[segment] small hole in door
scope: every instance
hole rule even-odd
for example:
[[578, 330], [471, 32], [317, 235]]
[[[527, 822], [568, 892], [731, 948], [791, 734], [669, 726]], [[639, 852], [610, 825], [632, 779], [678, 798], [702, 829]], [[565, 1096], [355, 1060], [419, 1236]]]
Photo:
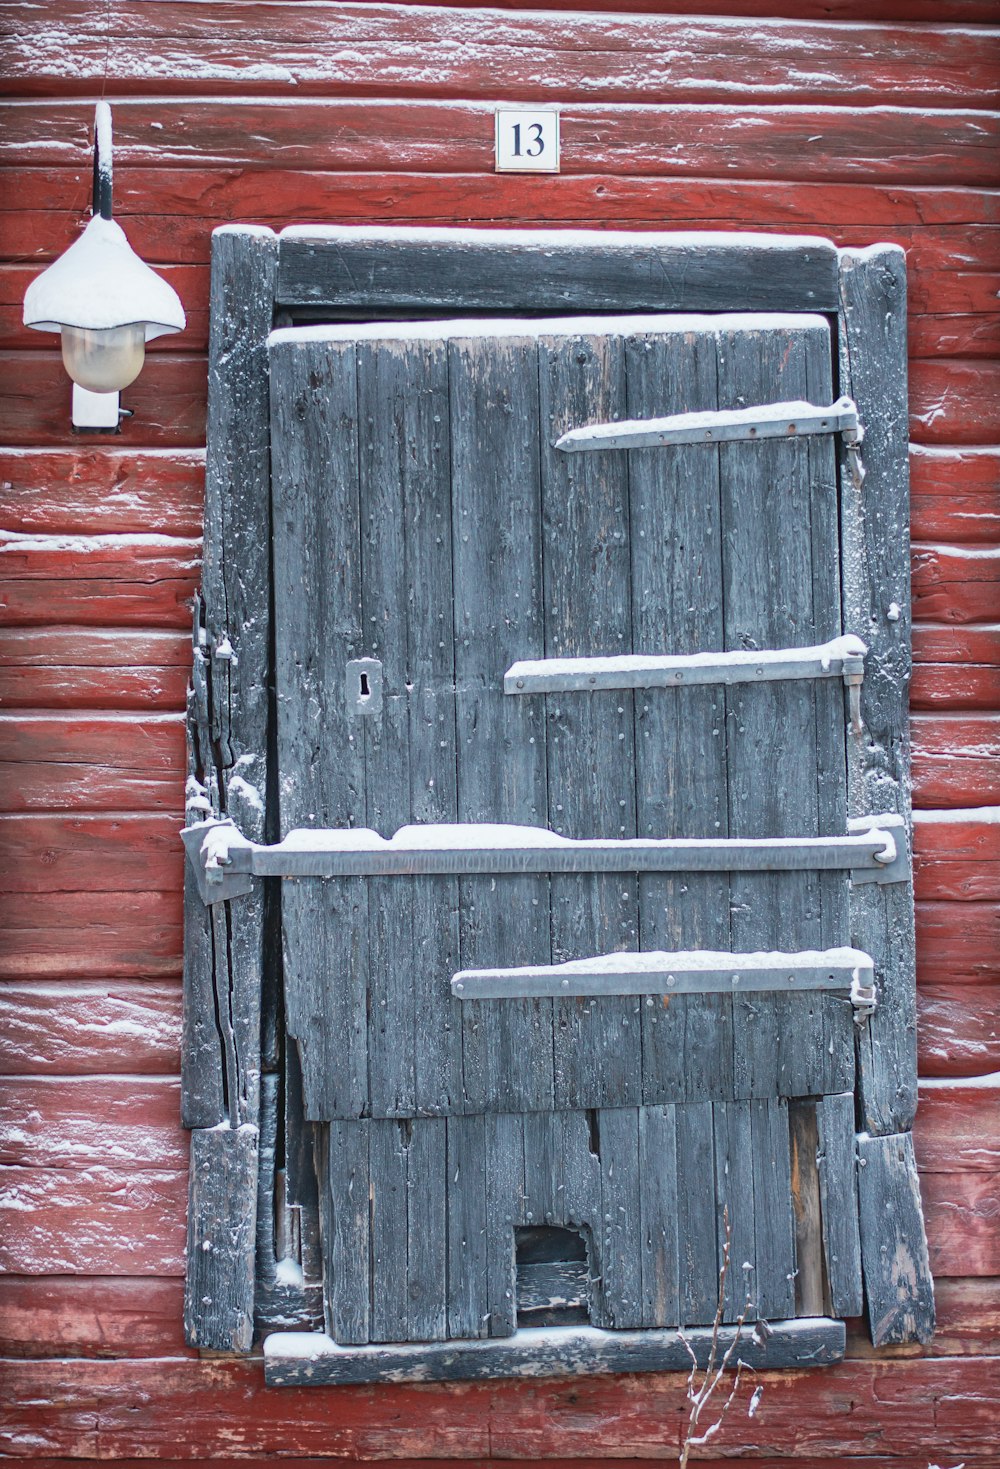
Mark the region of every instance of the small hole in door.
[[359, 696], [363, 701], [371, 697], [371, 691], [368, 673], [363, 671], [360, 674], [360, 692]]
[[579, 1229], [547, 1226], [515, 1229], [515, 1246], [517, 1293], [517, 1326], [563, 1325], [586, 1323], [590, 1320], [591, 1283], [587, 1242]]

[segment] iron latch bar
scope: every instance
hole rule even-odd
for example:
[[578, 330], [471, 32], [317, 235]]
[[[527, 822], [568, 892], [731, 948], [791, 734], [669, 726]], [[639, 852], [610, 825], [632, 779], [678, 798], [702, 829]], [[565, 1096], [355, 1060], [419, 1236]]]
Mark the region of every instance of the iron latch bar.
[[249, 893], [252, 877], [318, 878], [628, 872], [849, 871], [854, 882], [904, 881], [910, 868], [904, 839], [901, 865], [897, 826], [903, 818], [891, 816], [881, 826], [877, 817], [844, 836], [799, 837], [764, 839], [571, 840], [539, 827], [486, 824], [447, 824], [403, 827], [389, 840], [366, 828], [295, 830], [277, 845], [251, 843], [230, 820], [206, 821], [187, 828], [182, 833], [203, 901], [211, 903]]
[[856, 452], [863, 436], [855, 402], [849, 397], [843, 397], [828, 407], [798, 400], [725, 411], [700, 411], [662, 417], [595, 424], [569, 430], [556, 441], [555, 447], [567, 453], [727, 442], [779, 438], [784, 439], [838, 433], [843, 434], [845, 443]]
[[509, 694], [636, 689], [670, 688], [694, 685], [750, 683], [772, 681], [842, 677], [849, 689], [861, 686], [867, 647], [857, 636], [846, 635], [819, 645], [788, 649], [702, 653], [691, 655], [622, 655], [606, 657], [556, 658], [516, 661], [504, 674], [504, 691]]
[[848, 990], [852, 1004], [870, 1014], [875, 1007], [873, 958], [865, 952], [849, 946], [818, 951], [737, 953], [711, 950], [683, 951], [619, 952], [560, 964], [458, 971], [451, 980], [452, 993], [462, 1001], [526, 998], [579, 998], [613, 996], [764, 992], [794, 993], [805, 990]]

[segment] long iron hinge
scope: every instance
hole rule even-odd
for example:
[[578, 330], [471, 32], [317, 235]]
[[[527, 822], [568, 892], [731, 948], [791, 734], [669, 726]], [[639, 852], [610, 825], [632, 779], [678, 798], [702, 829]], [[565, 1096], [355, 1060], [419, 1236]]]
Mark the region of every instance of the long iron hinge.
[[761, 439], [788, 438], [840, 433], [848, 447], [857, 450], [864, 436], [855, 402], [846, 395], [828, 407], [798, 400], [731, 410], [700, 411], [654, 418], [594, 424], [569, 430], [556, 441], [555, 447], [566, 453], [697, 444], [713, 444]]
[[527, 998], [577, 998], [749, 992], [847, 991], [859, 1022], [875, 1011], [874, 961], [868, 953], [848, 946], [817, 951], [787, 952], [735, 952], [708, 950], [661, 952], [619, 952], [560, 964], [458, 971], [451, 980], [452, 995], [463, 1001]]
[[850, 822], [847, 836], [773, 838], [572, 840], [538, 827], [477, 823], [406, 826], [388, 840], [365, 828], [296, 830], [275, 846], [250, 842], [229, 819], [196, 823], [181, 832], [203, 901], [209, 904], [250, 892], [253, 877], [312, 878], [630, 872], [849, 871], [853, 882], [895, 883], [909, 878], [909, 857], [903, 817], [892, 814]]
[[699, 653], [691, 655], [650, 655], [642, 654], [570, 658], [552, 658], [516, 661], [504, 675], [504, 691], [509, 694], [663, 688], [841, 677], [849, 689], [861, 687], [867, 646], [857, 636], [845, 635], [818, 645], [786, 649]]

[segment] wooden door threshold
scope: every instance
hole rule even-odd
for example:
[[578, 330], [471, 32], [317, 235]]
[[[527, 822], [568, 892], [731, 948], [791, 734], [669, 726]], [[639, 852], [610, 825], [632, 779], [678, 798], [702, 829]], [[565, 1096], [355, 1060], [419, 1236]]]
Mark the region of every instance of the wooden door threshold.
[[[417, 1343], [340, 1346], [324, 1333], [278, 1332], [266, 1337], [264, 1344], [265, 1379], [269, 1386], [301, 1386], [518, 1377], [552, 1377], [618, 1373], [690, 1371], [692, 1351], [702, 1367], [708, 1360], [714, 1335], [711, 1327], [687, 1328], [682, 1335], [676, 1329], [605, 1330], [587, 1326], [526, 1327], [505, 1338]], [[845, 1348], [845, 1324], [824, 1316], [769, 1323], [766, 1338], [749, 1323], [740, 1331], [740, 1340], [730, 1360], [758, 1370], [822, 1366], [843, 1359]], [[717, 1334], [716, 1361], [725, 1354], [739, 1328], [723, 1325]]]

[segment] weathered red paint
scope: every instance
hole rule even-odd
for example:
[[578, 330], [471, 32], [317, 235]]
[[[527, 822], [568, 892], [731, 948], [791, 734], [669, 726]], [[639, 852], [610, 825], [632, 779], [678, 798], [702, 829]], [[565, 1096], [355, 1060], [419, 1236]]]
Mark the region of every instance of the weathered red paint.
[[[914, 742], [917, 806], [975, 808], [997, 797], [1000, 694], [1000, 382], [997, 33], [993, 0], [637, 0], [613, 15], [604, 0], [553, 0], [538, 7], [327, 5], [64, 0], [35, 11], [7, 0], [0, 13], [8, 29], [0, 202], [0, 368], [9, 387], [0, 423], [0, 522], [14, 535], [3, 555], [5, 620], [14, 630], [0, 650], [0, 1076], [0, 1140], [19, 1194], [1, 1232], [0, 1354], [59, 1361], [2, 1363], [10, 1456], [183, 1462], [238, 1459], [250, 1469], [279, 1455], [291, 1469], [342, 1459], [427, 1468], [512, 1458], [563, 1469], [675, 1454], [685, 1407], [676, 1378], [268, 1394], [257, 1363], [201, 1363], [186, 1355], [179, 1330], [186, 1173], [176, 1108], [181, 954], [179, 823], [189, 604], [199, 574], [210, 231], [216, 224], [330, 222], [780, 230], [826, 235], [847, 246], [891, 239], [908, 251], [915, 619]], [[798, 1458], [815, 1469], [991, 1463], [997, 1416], [998, 1254], [996, 1089], [923, 1087], [916, 1134], [938, 1291], [937, 1361], [905, 1348], [875, 1360], [854, 1329], [844, 1368], [769, 1381], [756, 1418], [735, 1414], [712, 1448], [714, 1469], [743, 1452], [764, 1469]], [[93, 100], [106, 86], [116, 129], [116, 211], [136, 248], [170, 277], [188, 307], [189, 331], [157, 344], [126, 401], [136, 412], [111, 445], [68, 433], [69, 389], [53, 344], [20, 326], [26, 281], [77, 236], [89, 203]], [[970, 1079], [1000, 1068], [1000, 826], [966, 811], [916, 827], [920, 1071], [926, 1077]], [[504, 96], [563, 105], [564, 173], [543, 179], [492, 174], [491, 107]]]
[[172, 1080], [180, 1069], [181, 985], [134, 979], [115, 982], [85, 981], [70, 977], [60, 981], [0, 981], [0, 1077], [64, 1077], [148, 1074]]

